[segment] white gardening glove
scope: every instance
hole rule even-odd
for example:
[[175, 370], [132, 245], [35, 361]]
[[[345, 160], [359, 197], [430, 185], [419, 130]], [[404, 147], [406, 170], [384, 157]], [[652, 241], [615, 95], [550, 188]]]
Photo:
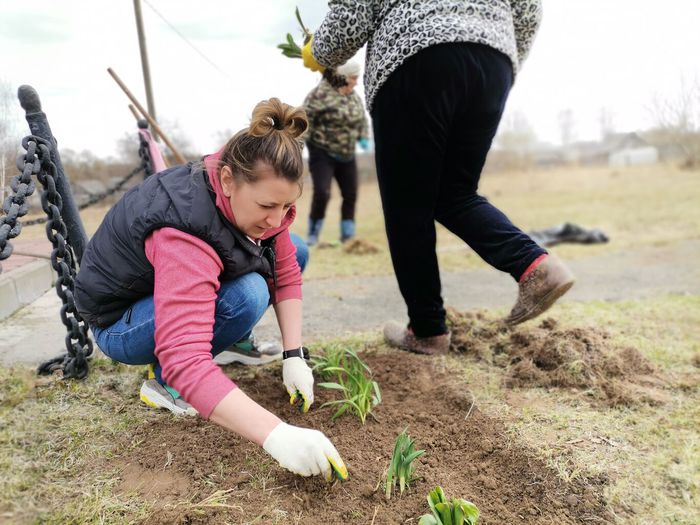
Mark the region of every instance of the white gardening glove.
[[346, 480], [348, 476], [347, 469], [339, 454], [329, 439], [321, 431], [293, 426], [282, 422], [273, 429], [263, 443], [263, 448], [283, 467], [298, 475], [305, 476], [317, 475], [322, 473], [327, 481], [331, 481], [334, 473], [341, 480]]
[[290, 404], [294, 404], [300, 397], [302, 401], [301, 408], [302, 412], [306, 413], [314, 400], [313, 388], [314, 380], [311, 368], [307, 364], [305, 360], [300, 357], [291, 357], [283, 361], [283, 382], [290, 397]]

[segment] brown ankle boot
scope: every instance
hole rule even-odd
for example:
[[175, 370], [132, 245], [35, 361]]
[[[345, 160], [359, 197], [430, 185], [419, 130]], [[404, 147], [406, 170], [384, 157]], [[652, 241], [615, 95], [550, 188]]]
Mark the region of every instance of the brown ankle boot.
[[451, 333], [428, 337], [416, 337], [410, 329], [400, 323], [391, 321], [384, 326], [384, 336], [385, 340], [389, 345], [397, 347], [403, 350], [426, 355], [443, 355], [448, 353], [451, 337]]
[[565, 293], [573, 286], [575, 279], [572, 273], [565, 264], [554, 255], [550, 254], [529, 272], [525, 278], [519, 285], [519, 292], [516, 304], [504, 322], [513, 325], [518, 324], [536, 317], [548, 309]]

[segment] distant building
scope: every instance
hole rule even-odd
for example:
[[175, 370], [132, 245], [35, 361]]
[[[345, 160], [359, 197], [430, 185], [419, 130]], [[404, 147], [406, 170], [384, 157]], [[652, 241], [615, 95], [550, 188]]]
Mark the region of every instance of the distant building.
[[565, 163], [564, 151], [560, 148], [550, 143], [542, 142], [537, 142], [531, 149], [530, 155], [531, 154], [534, 164], [541, 167], [551, 167], [560, 166]]
[[608, 165], [614, 167], [656, 164], [659, 160], [659, 152], [657, 148], [650, 144], [636, 133], [612, 134], [609, 141], [609, 146]]
[[606, 165], [612, 167], [617, 167], [637, 165], [650, 165], [659, 162], [659, 152], [657, 148], [649, 143], [635, 132], [610, 134], [601, 142], [580, 142], [574, 143], [564, 148], [564, 157], [566, 161], [583, 165]]

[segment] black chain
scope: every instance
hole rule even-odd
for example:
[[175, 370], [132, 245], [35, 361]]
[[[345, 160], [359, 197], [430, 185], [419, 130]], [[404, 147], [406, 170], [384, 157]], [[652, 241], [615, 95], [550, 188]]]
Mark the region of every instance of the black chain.
[[[67, 238], [67, 228], [61, 216], [62, 198], [56, 189], [57, 168], [50, 158], [51, 144], [42, 138], [30, 135], [23, 139], [22, 144], [27, 153], [18, 157], [16, 165], [21, 174], [11, 180], [12, 194], [7, 197], [3, 204], [4, 215], [0, 219], [0, 261], [9, 258], [13, 251], [12, 244], [8, 241], [20, 235], [23, 224], [17, 220], [28, 213], [27, 199], [35, 190], [35, 183], [31, 175], [35, 175], [44, 187], [41, 197], [41, 205], [47, 217], [24, 222], [24, 225], [46, 223], [46, 235], [52, 246], [51, 263], [58, 276], [55, 289], [63, 304], [60, 311], [60, 317], [67, 330], [65, 341], [67, 353], [41, 364], [38, 369], [38, 374], [49, 374], [62, 369], [64, 378], [86, 378], [88, 371], [87, 358], [92, 355], [93, 345], [88, 333], [88, 327], [76, 309], [74, 297], [76, 271], [76, 257]], [[139, 153], [143, 163], [105, 192], [92, 195], [77, 208], [82, 210], [102, 200], [118, 191], [132, 178], [143, 171], [148, 175], [153, 174], [148, 144], [142, 136]]]
[[[17, 158], [17, 169], [21, 172], [9, 183], [13, 193], [7, 197], [3, 204], [4, 215], [0, 219], [0, 261], [9, 258], [13, 250], [9, 240], [18, 236], [22, 230], [22, 223], [17, 220], [30, 210], [26, 199], [33, 194], [36, 187], [31, 175], [35, 175], [44, 188], [41, 196], [41, 206], [47, 217], [24, 222], [25, 226], [46, 223], [46, 235], [53, 247], [51, 254], [51, 265], [58, 276], [56, 283], [56, 292], [63, 303], [60, 314], [62, 321], [68, 332], [65, 338], [67, 353], [41, 364], [37, 370], [39, 374], [49, 374], [62, 369], [64, 378], [82, 379], [87, 376], [88, 370], [87, 358], [92, 355], [93, 349], [86, 324], [76, 309], [73, 293], [75, 288], [76, 258], [68, 239], [67, 229], [62, 217], [63, 199], [56, 189], [57, 168], [51, 160], [51, 144], [40, 137], [30, 135], [21, 140], [26, 153]], [[113, 187], [102, 193], [92, 195], [77, 208], [83, 210], [120, 190], [128, 181], [143, 171], [147, 176], [154, 174], [147, 142], [142, 136], [139, 151], [142, 163]]]
[[154, 171], [150, 154], [149, 145], [148, 141], [139, 132], [140, 143], [138, 153], [142, 161], [142, 167], [145, 171], [145, 177], [148, 177], [154, 174]]
[[[63, 370], [63, 378], [84, 378], [87, 374], [88, 368], [86, 358], [92, 354], [93, 347], [87, 331], [87, 326], [75, 307], [73, 295], [76, 272], [75, 256], [71, 247], [67, 240], [67, 228], [61, 216], [62, 199], [56, 188], [55, 180], [57, 176], [56, 166], [50, 159], [50, 142], [35, 136], [27, 136], [21, 142], [27, 153], [18, 158], [17, 166], [21, 174], [13, 179], [12, 186], [14, 194], [6, 200], [6, 207], [7, 216], [3, 217], [3, 227], [11, 226], [8, 237], [16, 237], [21, 229], [16, 219], [26, 214], [27, 210], [25, 197], [32, 192], [30, 177], [34, 173], [44, 188], [41, 197], [42, 208], [48, 217], [46, 228], [47, 237], [52, 245], [51, 263], [58, 276], [55, 287], [58, 295], [63, 303], [60, 313], [61, 319], [68, 332], [65, 338], [66, 354], [42, 364], [38, 370], [38, 374], [48, 374], [58, 369]], [[6, 248], [0, 232], [0, 244], [5, 254]]]
[[[123, 186], [138, 174], [145, 170], [148, 171], [146, 165], [140, 165], [131, 172], [122, 178], [117, 184], [103, 192], [96, 194], [91, 194], [87, 200], [78, 206], [78, 210], [81, 211], [107, 198], [123, 188]], [[28, 226], [45, 223], [50, 218], [46, 217], [42, 217], [30, 220], [23, 223], [24, 226]]]
[[40, 171], [40, 164], [35, 155], [37, 144], [33, 142], [28, 145], [25, 159], [34, 158], [33, 162], [24, 161], [20, 163], [22, 156], [18, 159], [17, 166], [21, 174], [14, 177], [11, 182], [12, 194], [8, 195], [3, 204], [3, 210], [5, 215], [0, 218], [0, 261], [9, 258], [12, 253], [13, 248], [9, 241], [20, 234], [23, 225], [17, 219], [27, 214], [28, 210], [27, 198], [33, 194], [35, 186], [32, 176]]

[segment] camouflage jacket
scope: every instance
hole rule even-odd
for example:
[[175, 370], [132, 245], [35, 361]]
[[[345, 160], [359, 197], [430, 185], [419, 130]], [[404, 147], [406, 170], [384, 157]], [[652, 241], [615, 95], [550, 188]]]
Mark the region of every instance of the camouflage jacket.
[[368, 138], [368, 125], [362, 101], [355, 91], [343, 96], [324, 79], [307, 95], [304, 105], [309, 121], [309, 130], [306, 137], [306, 141], [324, 150], [340, 160], [349, 160], [354, 158], [356, 142], [362, 137]]

